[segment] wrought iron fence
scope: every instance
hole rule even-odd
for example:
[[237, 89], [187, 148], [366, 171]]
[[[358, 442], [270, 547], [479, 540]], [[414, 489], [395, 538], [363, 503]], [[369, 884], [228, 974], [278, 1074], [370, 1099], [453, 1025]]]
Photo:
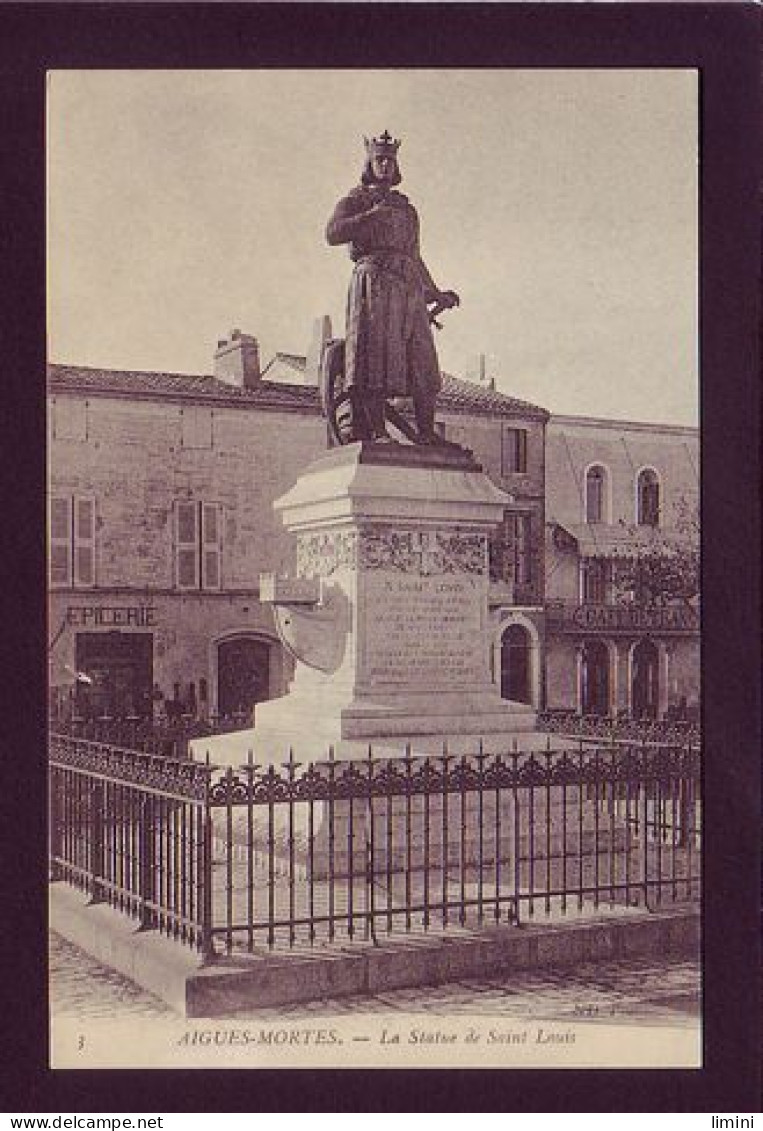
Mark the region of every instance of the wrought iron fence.
[[574, 738], [587, 738], [599, 742], [613, 742], [627, 745], [646, 743], [660, 746], [687, 744], [698, 748], [702, 739], [699, 724], [688, 720], [655, 720], [637, 719], [627, 715], [610, 716], [588, 715], [579, 715], [576, 711], [568, 709], [548, 709], [538, 713], [536, 726], [538, 731]]
[[188, 760], [178, 760], [60, 734], [51, 736], [49, 766], [49, 832], [51, 875], [54, 880], [64, 880], [88, 893], [93, 903], [106, 902], [137, 921], [142, 929], [158, 929], [169, 936], [198, 949], [210, 949], [205, 934], [210, 925], [211, 827], [207, 802], [210, 779], [210, 768]]
[[404, 932], [467, 929], [594, 912], [698, 900], [700, 890], [701, 835], [698, 752], [690, 747], [615, 747], [488, 754], [480, 750], [469, 756], [377, 758], [348, 762], [329, 757], [322, 761], [222, 769], [199, 763], [168, 759], [56, 734], [51, 739], [51, 863], [53, 877], [75, 885], [137, 920], [142, 929], [155, 929], [212, 957], [218, 952], [307, 945]]
[[154, 719], [139, 717], [111, 718], [106, 716], [88, 719], [73, 717], [64, 720], [52, 719], [52, 727], [56, 733], [109, 745], [123, 749], [143, 752], [182, 760], [189, 756], [189, 742], [207, 736], [232, 732], [252, 725], [251, 711], [234, 714], [209, 716], [206, 720], [189, 715], [172, 719], [165, 717]]

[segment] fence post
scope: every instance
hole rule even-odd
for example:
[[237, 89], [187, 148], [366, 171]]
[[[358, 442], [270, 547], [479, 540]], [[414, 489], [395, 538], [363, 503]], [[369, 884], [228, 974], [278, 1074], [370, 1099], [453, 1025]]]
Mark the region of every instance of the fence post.
[[55, 766], [49, 766], [48, 780], [49, 802], [49, 865], [50, 877], [52, 881], [61, 880], [63, 872], [60, 861], [63, 856], [63, 831], [62, 800], [61, 793], [64, 786], [64, 774]]
[[[373, 808], [374, 765], [372, 746], [369, 742], [367, 758], [368, 788], [364, 826], [365, 848], [365, 893], [366, 915], [366, 938], [370, 940], [375, 947], [379, 945], [376, 933], [375, 883], [374, 879], [375, 859], [374, 815]], [[387, 863], [387, 870], [389, 875], [390, 862], [388, 858]], [[389, 812], [387, 818], [389, 823], [390, 817]]]
[[201, 953], [203, 964], [211, 963], [216, 959], [213, 937], [213, 904], [212, 831], [211, 776], [209, 755], [207, 751], [206, 760], [206, 771], [202, 816], [202, 833], [199, 844], [200, 859], [198, 872], [201, 882]]
[[88, 869], [91, 880], [90, 904], [95, 904], [103, 901], [103, 891], [100, 881], [103, 874], [103, 850], [104, 846], [103, 827], [104, 814], [103, 809], [103, 783], [95, 779], [90, 785], [89, 796], [89, 850]]
[[641, 754], [643, 797], [641, 845], [642, 855], [642, 884], [644, 895], [645, 906], [648, 911], [652, 910], [649, 900], [650, 895], [649, 878], [649, 790], [650, 783], [647, 742], [642, 739]]
[[143, 799], [139, 812], [139, 830], [140, 921], [139, 930], [149, 930], [155, 927], [157, 920], [156, 912], [155, 839], [155, 824], [154, 797], [148, 794]]
[[[679, 808], [678, 817], [679, 827], [677, 831], [677, 845], [683, 849], [687, 846], [693, 825], [692, 812], [694, 801], [694, 784], [692, 768], [691, 746], [687, 743], [682, 752], [681, 765], [681, 770], [679, 774]], [[673, 836], [676, 837], [676, 829]]]

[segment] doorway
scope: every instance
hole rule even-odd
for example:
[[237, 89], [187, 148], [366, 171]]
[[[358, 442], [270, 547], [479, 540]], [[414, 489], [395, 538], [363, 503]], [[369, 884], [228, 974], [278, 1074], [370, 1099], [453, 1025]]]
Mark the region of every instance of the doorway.
[[524, 627], [518, 624], [512, 624], [504, 632], [501, 639], [501, 696], [505, 699], [530, 704], [532, 699], [530, 673], [530, 635]]
[[634, 647], [632, 657], [632, 711], [635, 718], [656, 720], [658, 715], [659, 671], [659, 655], [657, 647], [654, 642], [648, 639], [643, 639]]
[[124, 633], [116, 631], [112, 632], [77, 634], [75, 642], [75, 663], [77, 671], [88, 677], [89, 683], [78, 682], [76, 686], [76, 708], [78, 716], [88, 719], [103, 717], [117, 718], [136, 717], [148, 718], [152, 715], [153, 653], [153, 633]]
[[607, 716], [610, 712], [610, 698], [609, 655], [606, 645], [600, 641], [587, 641], [583, 649], [581, 668], [581, 707], [583, 715]]
[[270, 698], [270, 644], [248, 637], [237, 637], [219, 643], [217, 656], [218, 684], [217, 708], [219, 715], [249, 714], [256, 703]]

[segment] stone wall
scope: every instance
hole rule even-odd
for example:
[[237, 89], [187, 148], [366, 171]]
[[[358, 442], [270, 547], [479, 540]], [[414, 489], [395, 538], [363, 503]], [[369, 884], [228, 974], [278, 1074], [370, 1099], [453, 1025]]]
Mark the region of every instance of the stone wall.
[[[323, 448], [324, 424], [315, 416], [221, 408], [187, 407], [168, 401], [134, 401], [112, 398], [92, 398], [87, 405], [87, 435], [79, 440], [57, 439], [54, 426], [62, 397], [56, 397], [51, 415], [51, 477], [53, 494], [93, 496], [97, 502], [96, 577], [98, 588], [167, 589], [174, 588], [174, 503], [195, 500], [222, 505], [222, 581], [224, 590], [255, 589], [260, 572], [293, 568], [294, 547], [273, 510], [272, 502], [292, 485], [300, 470]], [[192, 428], [187, 424], [189, 411], [195, 416]]]
[[[115, 608], [117, 624], [88, 619], [78, 627], [87, 631], [139, 631], [126, 609], [153, 608], [153, 677], [165, 696], [179, 683], [184, 694], [191, 682], [207, 681], [209, 710], [215, 708], [216, 644], [236, 633], [271, 643], [270, 696], [285, 694], [293, 667], [277, 639], [271, 610], [258, 602], [258, 582], [260, 573], [296, 574], [296, 547], [273, 508], [273, 501], [290, 489], [305, 466], [326, 450], [326, 423], [310, 407], [293, 412], [254, 405], [212, 405], [162, 394], [137, 397], [59, 392], [49, 399], [48, 431], [51, 495], [93, 498], [95, 505], [95, 587], [84, 589], [63, 588], [52, 591], [50, 607], [51, 638], [59, 634], [51, 653], [50, 682], [68, 694], [76, 664], [76, 625], [66, 623], [69, 610]], [[530, 499], [537, 531], [542, 529], [543, 463], [543, 422], [450, 413], [441, 413], [450, 437], [473, 449], [492, 479], [507, 490]], [[217, 504], [221, 509], [221, 585], [219, 591], [180, 591], [177, 586], [175, 504], [191, 501]], [[528, 430], [528, 474], [501, 477], [501, 432], [507, 424]], [[540, 586], [543, 569], [539, 553], [535, 574]]]
[[632, 524], [636, 522], [636, 476], [641, 469], [649, 467], [656, 471], [660, 480], [662, 513], [666, 527], [673, 524], [674, 504], [684, 498], [696, 503], [698, 494], [699, 443], [697, 429], [655, 425], [631, 425], [626, 422], [587, 420], [582, 418], [552, 417], [547, 426], [546, 459], [546, 492], [549, 519], [562, 523], [579, 524], [585, 521], [583, 506], [586, 469], [594, 463], [603, 466], [608, 473], [609, 495], [608, 522]]

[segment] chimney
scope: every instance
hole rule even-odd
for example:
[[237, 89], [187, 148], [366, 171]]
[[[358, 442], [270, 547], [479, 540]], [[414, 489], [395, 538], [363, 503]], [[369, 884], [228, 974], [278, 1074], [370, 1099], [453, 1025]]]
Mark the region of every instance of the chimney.
[[253, 336], [243, 333], [238, 329], [233, 329], [228, 337], [218, 341], [214, 359], [214, 377], [228, 384], [247, 389], [255, 388], [259, 383], [261, 378], [259, 351], [259, 344]]
[[488, 376], [486, 361], [486, 354], [480, 353], [477, 357], [476, 369], [471, 366], [467, 372], [467, 378], [475, 381], [481, 386], [491, 391], [495, 391], [496, 387], [495, 376]]

